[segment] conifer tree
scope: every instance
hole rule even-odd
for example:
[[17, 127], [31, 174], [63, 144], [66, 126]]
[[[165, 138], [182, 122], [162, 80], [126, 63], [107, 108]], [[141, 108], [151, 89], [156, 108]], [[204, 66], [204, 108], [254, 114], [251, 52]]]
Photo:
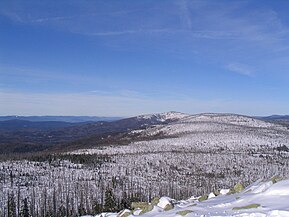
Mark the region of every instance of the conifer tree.
[[23, 201], [23, 204], [21, 212], [21, 217], [30, 217], [28, 205], [28, 201], [26, 197]]
[[123, 209], [130, 209], [130, 205], [131, 203], [128, 197], [126, 192], [123, 192], [122, 197], [120, 204], [120, 207], [118, 208]]
[[93, 209], [94, 213], [96, 213], [97, 214], [102, 212], [103, 210], [103, 208], [101, 204], [99, 203], [97, 202], [99, 201], [95, 201], [94, 206], [93, 204]]
[[8, 195], [8, 217], [16, 217], [16, 205], [14, 195], [13, 193], [12, 193]]
[[105, 192], [105, 196], [104, 211], [109, 212], [113, 212], [117, 210], [117, 207], [116, 200], [111, 189], [109, 188], [107, 188]]

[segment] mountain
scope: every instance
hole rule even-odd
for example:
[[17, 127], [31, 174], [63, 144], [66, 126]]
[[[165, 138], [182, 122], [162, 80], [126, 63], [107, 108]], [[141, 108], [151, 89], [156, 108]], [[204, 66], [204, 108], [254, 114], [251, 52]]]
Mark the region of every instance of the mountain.
[[[256, 151], [260, 149], [269, 151], [275, 148], [284, 146], [287, 147], [289, 139], [289, 130], [285, 127], [281, 125], [256, 119], [251, 117], [232, 114], [200, 114], [196, 115], [185, 115], [181, 118], [164, 125], [151, 126], [147, 128], [135, 130], [127, 133], [135, 138], [139, 138], [137, 143], [131, 142], [126, 149], [131, 153], [138, 152], [180, 151], [179, 150], [210, 152], [213, 151], [222, 151], [226, 152], [235, 151]], [[119, 151], [120, 148], [116, 147], [106, 152], [109, 153], [113, 153]], [[88, 153], [98, 153], [98, 149], [95, 150], [91, 149]], [[80, 149], [78, 152], [83, 153]], [[125, 147], [121, 147], [123, 150]]]
[[[105, 211], [116, 212], [126, 208], [132, 210], [140, 204], [147, 212], [142, 216], [202, 216], [221, 215], [258, 216], [286, 216], [287, 207], [283, 206], [288, 200], [285, 194], [289, 185], [278, 182], [275, 178], [268, 182], [251, 184], [257, 180], [269, 180], [272, 176], [289, 177], [288, 156], [289, 130], [282, 125], [246, 116], [231, 114], [204, 114], [190, 115], [174, 112], [160, 114], [144, 115], [111, 122], [99, 122], [67, 127], [55, 130], [7, 132], [1, 134], [1, 151], [8, 153], [14, 151], [15, 155], [0, 155], [0, 188], [4, 190], [0, 197], [0, 207], [5, 207], [12, 193], [23, 201], [27, 196], [28, 204], [36, 204], [30, 207], [32, 213], [52, 213], [56, 210], [63, 210], [63, 217], [66, 210], [71, 210], [71, 216], [94, 215]], [[226, 190], [237, 183], [242, 183], [246, 190], [235, 195], [236, 190]], [[118, 216], [116, 213], [107, 213], [100, 216]], [[215, 195], [230, 193], [230, 195], [222, 195], [215, 197], [210, 192]], [[141, 201], [146, 203], [134, 203], [133, 208], [131, 202]], [[152, 207], [149, 200], [157, 206]], [[152, 199], [159, 196], [159, 201]], [[197, 201], [206, 199], [211, 198], [203, 202]], [[28, 154], [18, 154], [24, 151]], [[274, 192], [279, 195], [272, 196]]]
[[273, 121], [289, 121], [289, 115], [273, 115], [269, 116], [261, 117], [256, 117], [262, 120]]
[[271, 116], [261, 117], [257, 117], [257, 119], [258, 119], [271, 122], [274, 123], [282, 125], [288, 128], [289, 130], [289, 115], [273, 115]]
[[[143, 129], [155, 125], [164, 125], [180, 119], [188, 115], [176, 112], [167, 112], [167, 113], [147, 115], [143, 115], [109, 122], [103, 121], [88, 123], [80, 123], [48, 122], [24, 122], [21, 120], [15, 120], [7, 121], [2, 124], [0, 123], [0, 130], [3, 129], [0, 133], [0, 146], [5, 153], [10, 152], [26, 152], [46, 150], [64, 147], [66, 148], [71, 145], [76, 146], [83, 145], [90, 146], [92, 142], [93, 144], [98, 143], [108, 144], [112, 142], [118, 142], [115, 140], [122, 139], [117, 135], [120, 133], [130, 132], [132, 130]], [[109, 136], [109, 140], [103, 141], [103, 137], [106, 137]], [[116, 137], [111, 138], [111, 136], [117, 134]]]
[[0, 131], [7, 131], [11, 132], [16, 131], [39, 131], [57, 129], [84, 124], [82, 123], [73, 123], [57, 121], [33, 121], [19, 120], [15, 119], [17, 120], [12, 120], [0, 121]]
[[161, 123], [165, 123], [177, 121], [190, 115], [178, 112], [172, 111], [170, 112], [169, 112], [157, 114], [141, 115], [133, 118], [135, 118], [143, 121], [148, 120], [151, 124], [153, 123], [157, 124]]
[[98, 122], [86, 123], [43, 122], [25, 122], [17, 120], [0, 123], [0, 145], [5, 153], [10, 152], [26, 152], [46, 150], [55, 150], [59, 151], [66, 150], [98, 147], [103, 146], [120, 144], [133, 146], [135, 142], [142, 143], [145, 148], [153, 146], [158, 150], [176, 150], [181, 147], [187, 150], [229, 150], [239, 151], [260, 149], [261, 148], [270, 150], [280, 147], [287, 147], [289, 137], [287, 128], [277, 123], [270, 122], [246, 116], [231, 114], [204, 114], [190, 115], [177, 112], [167, 112], [167, 113], [144, 115], [108, 122], [102, 121]]
[[19, 120], [41, 122], [53, 121], [60, 122], [78, 123], [81, 122], [88, 122], [107, 121], [113, 121], [123, 119], [120, 117], [107, 117], [87, 116], [0, 116], [0, 121], [15, 120]]

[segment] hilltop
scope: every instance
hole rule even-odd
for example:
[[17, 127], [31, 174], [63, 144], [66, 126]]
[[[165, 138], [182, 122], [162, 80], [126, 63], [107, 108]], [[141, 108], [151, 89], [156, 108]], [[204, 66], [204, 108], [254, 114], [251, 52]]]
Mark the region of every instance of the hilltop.
[[[97, 147], [93, 149], [75, 151], [74, 153], [110, 153], [127, 152], [131, 153], [138, 152], [153, 152], [186, 150], [189, 151], [222, 151], [226, 152], [239, 151], [273, 151], [276, 147], [287, 146], [289, 139], [289, 130], [284, 126], [274, 123], [264, 121], [257, 119], [251, 117], [233, 114], [201, 114], [195, 115], [177, 114], [174, 119], [166, 124], [158, 124], [142, 129], [133, 130], [122, 136], [132, 136], [135, 140], [138, 138], [137, 142], [132, 141], [126, 146], [115, 146], [105, 150], [99, 151]], [[148, 117], [157, 117], [152, 115]]]

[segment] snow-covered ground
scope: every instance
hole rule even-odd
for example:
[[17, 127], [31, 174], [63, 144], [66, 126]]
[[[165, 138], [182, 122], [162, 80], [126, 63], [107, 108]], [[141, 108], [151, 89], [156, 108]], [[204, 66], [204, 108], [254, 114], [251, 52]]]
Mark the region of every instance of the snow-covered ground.
[[[210, 193], [207, 199], [201, 202], [202, 199], [207, 197], [192, 197], [187, 200], [177, 201], [167, 197], [163, 197], [158, 200], [158, 203], [144, 204], [145, 208], [139, 209], [121, 211], [120, 213], [104, 213], [96, 215], [96, 217], [118, 217], [127, 216], [131, 217], [135, 216], [152, 217], [178, 217], [185, 216], [189, 217], [200, 216], [240, 216], [263, 217], [271, 216], [274, 217], [285, 217], [289, 216], [289, 179], [285, 180], [279, 181], [276, 184], [274, 180], [264, 182], [258, 181], [249, 186], [243, 190], [242, 190], [236, 186], [236, 193], [229, 193], [229, 191], [224, 189], [220, 191], [221, 193], [225, 192], [225, 195], [214, 193]], [[143, 214], [140, 214], [142, 209], [148, 211]]]
[[207, 133], [223, 131], [224, 132], [249, 131], [260, 131], [264, 130], [274, 132], [275, 134], [285, 132], [288, 134], [287, 128], [280, 125], [267, 122], [250, 117], [240, 115], [230, 114], [221, 114], [207, 113], [209, 114], [188, 115], [183, 117], [176, 121], [165, 126], [159, 126], [161, 127], [151, 129], [147, 133], [156, 134], [160, 132], [164, 133], [166, 135], [175, 135], [190, 134], [198, 132], [207, 132]]
[[140, 115], [136, 117], [139, 119], [154, 119], [160, 122], [172, 121], [176, 121], [184, 118], [190, 115], [178, 112], [166, 112], [164, 113], [156, 114]]
[[[245, 116], [229, 114], [211, 114], [187, 115], [180, 113], [163, 113], [156, 116], [165, 118], [162, 120], [169, 120], [168, 116], [177, 120], [167, 125], [162, 125], [142, 130], [135, 130], [130, 133], [134, 135], [141, 134], [144, 139], [139, 142], [133, 142], [126, 146], [116, 146], [103, 148], [81, 149], [70, 153], [72, 154], [103, 154], [146, 153], [151, 153], [169, 151], [200, 151], [204, 152], [225, 150], [226, 152], [230, 151], [239, 152], [246, 152], [254, 150], [272, 151], [275, 147], [287, 146], [289, 142], [289, 130], [285, 127]], [[162, 135], [162, 139], [157, 139], [151, 140], [150, 138], [156, 135]]]
[[[92, 149], [83, 149], [61, 155], [59, 159], [42, 159], [43, 162], [27, 161], [0, 161], [0, 216], [7, 217], [7, 200], [9, 195], [13, 194], [21, 206], [21, 201], [26, 197], [33, 213], [48, 212], [55, 212], [54, 205], [59, 211], [69, 210], [72, 216], [79, 216], [80, 212], [90, 214], [96, 213], [93, 208], [97, 205], [104, 206], [105, 189], [110, 189], [118, 202], [124, 198], [124, 192], [129, 196], [129, 200], [148, 201], [157, 196], [165, 195], [179, 200], [187, 198], [193, 195], [199, 195], [222, 188], [228, 188], [238, 182], [246, 186], [258, 179], [267, 179], [275, 175], [289, 177], [289, 152], [277, 150], [277, 147], [288, 147], [289, 141], [289, 130], [282, 126], [254, 119], [250, 117], [228, 114], [213, 114], [187, 115], [173, 112], [153, 116], [159, 121], [163, 119], [164, 124], [130, 132], [133, 138], [139, 137], [138, 142], [132, 142], [126, 145], [97, 146]], [[201, 203], [193, 199], [177, 202], [173, 210], [164, 212], [158, 206], [151, 214], [158, 216], [176, 216], [176, 212], [183, 211], [184, 205], [195, 210], [187, 216], [201, 215], [210, 216], [206, 210], [214, 210], [217, 216], [223, 216], [222, 208], [217, 206], [214, 201], [220, 205], [222, 201], [228, 200], [233, 207], [226, 207], [229, 215], [238, 213], [231, 208], [243, 205], [238, 197], [251, 198], [254, 203], [262, 204], [258, 211], [266, 210], [267, 203], [256, 199], [264, 191], [257, 194], [245, 194], [234, 197], [229, 195], [225, 197], [220, 196]], [[274, 216], [280, 216], [280, 212], [275, 211], [271, 207], [267, 214], [278, 213]], [[148, 115], [138, 118], [152, 118]], [[191, 207], [193, 203], [197, 203], [195, 207]]]

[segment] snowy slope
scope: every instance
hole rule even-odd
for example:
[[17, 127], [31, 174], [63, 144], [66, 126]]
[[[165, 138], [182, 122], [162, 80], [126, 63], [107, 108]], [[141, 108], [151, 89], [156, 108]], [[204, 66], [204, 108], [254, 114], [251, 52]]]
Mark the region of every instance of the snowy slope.
[[148, 129], [142, 132], [150, 136], [159, 134], [170, 137], [167, 139], [146, 142], [148, 147], [151, 142], [157, 148], [157, 143], [162, 144], [166, 143], [166, 147], [172, 146], [184, 147], [199, 148], [204, 149], [227, 148], [231, 150], [241, 151], [252, 149], [258, 149], [262, 147], [266, 149], [270, 149], [279, 146], [288, 145], [289, 139], [289, 132], [287, 128], [280, 125], [267, 122], [244, 116], [231, 114], [202, 114], [196, 115], [187, 116], [179, 120], [166, 125]]
[[207, 113], [203, 113], [205, 114], [201, 114], [188, 116], [181, 121], [182, 122], [211, 122], [229, 124], [251, 127], [276, 127], [276, 125], [271, 123], [260, 120], [247, 116], [240, 115], [234, 114], [225, 114]]
[[[211, 193], [210, 199], [204, 202], [199, 202], [193, 198], [181, 201], [193, 195], [202, 195], [223, 188], [229, 188], [239, 182], [247, 186], [257, 180], [266, 180], [275, 175], [283, 177], [289, 177], [289, 153], [285, 148], [281, 150], [275, 148], [289, 145], [289, 130], [283, 127], [244, 116], [228, 114], [203, 114], [190, 116], [176, 113], [167, 113], [159, 115], [138, 117], [141, 118], [157, 118], [163, 122], [155, 121], [155, 124], [150, 124], [138, 131], [134, 130], [120, 135], [129, 142], [102, 146], [96, 140], [94, 149], [78, 150], [72, 153], [78, 156], [64, 154], [57, 159], [52, 156], [47, 159], [40, 158], [41, 162], [27, 161], [0, 161], [0, 188], [3, 192], [0, 196], [0, 217], [6, 208], [9, 193], [14, 192], [15, 197], [21, 190], [20, 201], [27, 197], [36, 204], [33, 209], [34, 213], [43, 213], [43, 200], [47, 201], [47, 207], [51, 207], [56, 194], [56, 208], [62, 208], [67, 206], [73, 210], [74, 216], [78, 216], [82, 213], [93, 214], [95, 202], [102, 205], [105, 197], [105, 189], [112, 189], [116, 201], [122, 201], [124, 192], [129, 196], [129, 201], [148, 201], [155, 197], [166, 195], [180, 201], [173, 201], [174, 209], [165, 211], [166, 205], [171, 199], [163, 197], [160, 204], [155, 204], [155, 210], [143, 215], [144, 217], [161, 216], [179, 216], [175, 214], [180, 211], [182, 215], [188, 210], [194, 211], [186, 216], [238, 216], [239, 211], [241, 216], [274, 216], [289, 215], [284, 204], [288, 200], [288, 181], [283, 185], [279, 183], [273, 185], [269, 182], [263, 183], [256, 183], [249, 188], [250, 192], [224, 196], [218, 196], [214, 199]], [[261, 204], [258, 209], [234, 210], [232, 209], [253, 204]], [[80, 213], [79, 207], [84, 207], [86, 211]], [[84, 192], [87, 199], [81, 200]], [[135, 117], [128, 121], [135, 123]], [[96, 154], [85, 156], [81, 154]], [[140, 124], [147, 122], [140, 120]], [[285, 202], [280, 203], [278, 198]], [[148, 119], [148, 123], [154, 122]]]
[[[180, 113], [168, 113], [158, 116], [164, 120], [168, 120], [167, 117], [171, 118], [180, 119], [167, 124], [149, 128], [148, 129], [131, 131], [131, 134], [141, 135], [144, 141], [134, 142], [126, 146], [114, 146], [103, 149], [77, 150], [72, 154], [83, 154], [87, 153], [94, 154], [146, 153], [168, 151], [212, 151], [219, 150], [230, 151], [256, 151], [261, 150], [266, 152], [271, 151], [277, 147], [284, 146], [288, 146], [289, 142], [289, 131], [286, 127], [245, 116], [229, 114], [211, 114], [187, 115]], [[161, 138], [152, 140], [150, 138], [157, 135], [161, 135]]]
[[169, 112], [161, 113], [157, 114], [141, 115], [137, 116], [137, 119], [142, 120], [149, 119], [153, 119], [159, 122], [167, 122], [176, 121], [184, 118], [190, 115], [178, 112], [170, 111], [172, 112]]
[[[272, 181], [261, 182], [259, 181], [246, 188], [239, 193], [228, 194], [216, 196], [212, 193], [209, 194], [209, 199], [201, 202], [199, 201], [200, 197], [192, 197], [187, 200], [178, 201], [165, 197], [161, 198], [155, 206], [154, 204], [147, 210], [152, 210], [140, 215], [144, 217], [179, 217], [184, 216], [188, 217], [201, 216], [244, 216], [259, 217], [272, 216], [276, 217], [289, 216], [289, 179], [275, 183]], [[133, 211], [126, 210], [119, 213], [104, 213], [96, 215], [96, 217], [114, 217], [129, 216], [131, 217], [139, 215], [140, 211], [137, 210]], [[229, 192], [224, 189], [220, 192]]]
[[234, 131], [239, 131], [243, 129], [250, 130], [260, 130], [264, 129], [278, 131], [287, 131], [286, 127], [280, 125], [267, 122], [250, 117], [232, 114], [201, 114], [195, 115], [186, 116], [182, 118], [178, 121], [171, 123], [167, 126], [161, 127], [158, 129], [151, 129], [156, 133], [160, 131], [166, 134], [172, 135], [188, 133], [202, 132], [210, 132], [227, 131], [225, 132]]

